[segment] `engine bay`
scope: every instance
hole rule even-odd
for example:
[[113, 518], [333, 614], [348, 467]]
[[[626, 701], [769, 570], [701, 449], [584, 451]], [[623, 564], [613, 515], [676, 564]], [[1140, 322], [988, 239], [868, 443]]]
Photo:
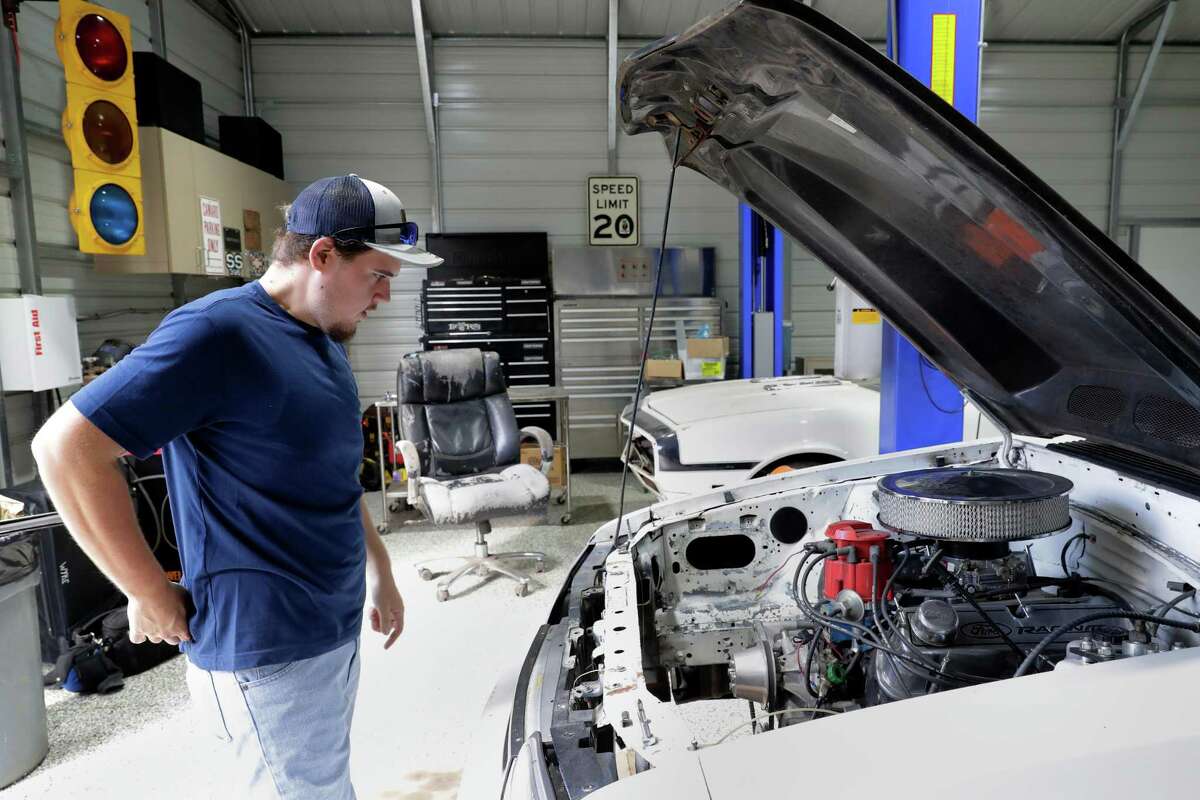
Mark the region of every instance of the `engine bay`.
[[567, 638], [566, 681], [572, 718], [592, 720], [589, 747], [616, 756], [619, 774], [635, 774], [672, 752], [706, 748], [677, 712], [681, 704], [736, 698], [748, 702], [751, 734], [802, 724], [830, 716], [1039, 672], [1068, 670], [1193, 646], [1196, 638], [1195, 563], [1187, 552], [1152, 534], [1159, 521], [1180, 519], [1178, 504], [1196, 502], [1035, 446], [1023, 446], [1008, 460], [993, 447], [983, 455], [968, 446], [943, 456], [915, 455], [819, 468], [807, 485], [791, 488], [800, 476], [779, 478], [776, 492], [760, 488], [740, 499], [730, 490], [707, 510], [653, 518], [608, 553], [579, 600], [579, 618]]

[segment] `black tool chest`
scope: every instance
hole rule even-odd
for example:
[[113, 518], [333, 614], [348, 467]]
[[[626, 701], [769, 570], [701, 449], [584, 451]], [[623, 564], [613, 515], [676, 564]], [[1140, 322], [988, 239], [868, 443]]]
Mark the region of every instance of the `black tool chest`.
[[[545, 234], [442, 234], [428, 238], [429, 249], [447, 259], [445, 266], [432, 269], [421, 290], [419, 312], [424, 333], [422, 344], [425, 350], [460, 348], [475, 348], [498, 352], [508, 387], [547, 387], [555, 384], [554, 355], [551, 312], [553, 297], [549, 273]], [[512, 403], [519, 425], [541, 427], [557, 437], [557, 417], [554, 403]]]

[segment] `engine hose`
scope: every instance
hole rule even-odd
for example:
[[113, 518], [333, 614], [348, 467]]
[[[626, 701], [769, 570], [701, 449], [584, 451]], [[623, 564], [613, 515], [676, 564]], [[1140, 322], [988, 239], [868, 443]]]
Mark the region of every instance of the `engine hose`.
[[1152, 623], [1163, 626], [1187, 630], [1196, 633], [1200, 633], [1200, 623], [1179, 621], [1146, 613], [1123, 611], [1125, 612], [1102, 612], [1086, 615], [1074, 620], [1045, 636], [1031, 651], [1012, 676], [1016, 678], [1025, 675], [1036, 660], [1052, 643], [1071, 632], [1071, 629], [1089, 622], [1111, 619], [1122, 619]]
[[818, 693], [812, 682], [811, 675], [814, 656], [818, 644], [820, 640], [821, 633], [821, 629], [814, 629], [814, 634], [808, 645], [808, 651], [806, 655], [804, 670], [805, 687], [814, 701], [819, 701]]
[[967, 592], [959, 580], [939, 563], [933, 565], [933, 571], [942, 581], [945, 586], [952, 589], [976, 611], [996, 632], [1008, 647], [1019, 657], [1025, 658], [1026, 654], [1012, 639], [1005, 628], [1001, 626], [992, 619], [973, 596]]
[[1161, 616], [1175, 609], [1179, 604], [1188, 599], [1193, 597], [1197, 594], [1195, 589], [1189, 589], [1182, 592], [1175, 598], [1159, 606], [1153, 613]]
[[[930, 680], [941, 683], [951, 683], [970, 684], [988, 682], [992, 678], [958, 673], [947, 672], [935, 664], [931, 664], [900, 652], [883, 643], [871, 629], [861, 624], [842, 619], [837, 619], [821, 614], [808, 601], [805, 592], [798, 588], [800, 585], [807, 586], [808, 577], [814, 567], [823, 560], [835, 556], [836, 552], [824, 553], [810, 561], [810, 554], [806, 554], [797, 567], [792, 580], [792, 594], [803, 614], [819, 625], [845, 633], [865, 642], [876, 649], [915, 666], [930, 675]], [[925, 657], [919, 649], [914, 649], [914, 656]]]

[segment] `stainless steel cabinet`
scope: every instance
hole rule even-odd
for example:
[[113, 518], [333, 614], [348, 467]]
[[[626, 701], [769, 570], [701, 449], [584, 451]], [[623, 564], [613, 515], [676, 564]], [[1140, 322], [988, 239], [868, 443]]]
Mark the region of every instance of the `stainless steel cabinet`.
[[[574, 458], [616, 458], [620, 451], [617, 415], [632, 400], [638, 378], [642, 345], [650, 316], [650, 300], [645, 297], [559, 299], [555, 301], [554, 322], [554, 339], [557, 382], [570, 396], [570, 433]], [[687, 335], [694, 336], [702, 325], [707, 324], [713, 335], [721, 335], [721, 300], [707, 297], [661, 297], [655, 317], [651, 353], [658, 349], [674, 349], [676, 321], [682, 321]]]

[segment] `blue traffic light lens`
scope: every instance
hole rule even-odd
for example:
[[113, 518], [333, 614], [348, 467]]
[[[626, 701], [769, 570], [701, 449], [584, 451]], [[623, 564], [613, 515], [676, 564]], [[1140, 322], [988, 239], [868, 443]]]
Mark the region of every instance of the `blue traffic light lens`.
[[138, 228], [138, 211], [134, 200], [126, 190], [114, 183], [100, 186], [93, 195], [90, 204], [89, 213], [94, 228], [103, 240], [113, 245], [122, 245], [132, 239]]

